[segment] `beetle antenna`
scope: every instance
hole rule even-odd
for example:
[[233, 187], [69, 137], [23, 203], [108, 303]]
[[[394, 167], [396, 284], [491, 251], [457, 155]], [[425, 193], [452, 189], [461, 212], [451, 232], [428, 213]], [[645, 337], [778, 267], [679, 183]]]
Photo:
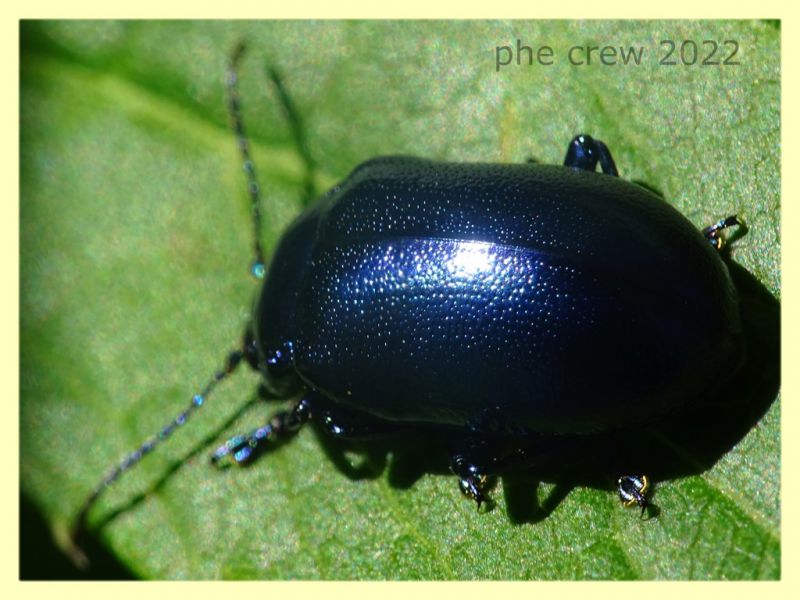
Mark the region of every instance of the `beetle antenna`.
[[238, 87], [238, 65], [246, 47], [245, 42], [240, 42], [232, 53], [227, 66], [226, 81], [228, 96], [228, 107], [233, 129], [237, 137], [237, 142], [243, 162], [243, 168], [246, 175], [248, 192], [250, 197], [254, 231], [254, 259], [250, 269], [251, 274], [258, 279], [263, 279], [265, 272], [265, 262], [263, 249], [260, 240], [261, 223], [260, 196], [260, 190], [255, 171], [255, 166], [251, 156], [250, 144], [246, 135], [241, 112], [241, 99]]
[[119, 479], [122, 474], [132, 469], [146, 455], [152, 452], [156, 446], [165, 441], [177, 428], [186, 423], [190, 416], [205, 403], [205, 401], [217, 385], [235, 371], [245, 354], [244, 350], [236, 350], [229, 353], [224, 368], [216, 373], [200, 392], [194, 395], [189, 406], [178, 414], [163, 428], [156, 434], [150, 437], [135, 450], [123, 458], [121, 462], [112, 468], [95, 488], [80, 509], [70, 536], [73, 546], [70, 551], [74, 559], [79, 566], [88, 566], [88, 561], [85, 555], [78, 546], [78, 541], [86, 531], [86, 521], [89, 511], [97, 500], [106, 489]]
[[[83, 567], [88, 566], [88, 559], [77, 543], [87, 530], [87, 522], [88, 513], [105, 490], [141, 461], [144, 456], [150, 453], [170, 436], [177, 428], [186, 423], [190, 416], [203, 405], [215, 387], [232, 373], [252, 349], [245, 341], [245, 347], [229, 353], [224, 368], [216, 373], [200, 392], [194, 395], [189, 406], [178, 414], [159, 432], [145, 441], [135, 450], [123, 458], [120, 463], [111, 468], [82, 505], [72, 529], [70, 538], [71, 546], [68, 550], [76, 564]], [[260, 242], [261, 218], [260, 205], [260, 191], [241, 115], [241, 103], [238, 88], [237, 66], [245, 49], [245, 43], [238, 44], [232, 53], [228, 64], [226, 80], [228, 95], [228, 107], [246, 175], [254, 229], [254, 260], [251, 266], [251, 274], [258, 279], [263, 279], [265, 272], [265, 263], [263, 249]]]

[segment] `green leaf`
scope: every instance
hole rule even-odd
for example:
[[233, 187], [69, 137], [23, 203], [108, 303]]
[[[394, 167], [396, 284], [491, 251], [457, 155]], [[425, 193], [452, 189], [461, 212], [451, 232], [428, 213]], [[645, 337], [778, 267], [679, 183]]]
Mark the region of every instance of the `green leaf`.
[[[379, 154], [411, 154], [441, 159], [559, 163], [573, 134], [588, 131], [610, 145], [623, 178], [651, 184], [700, 227], [736, 211], [746, 215], [751, 231], [734, 247], [734, 257], [778, 298], [780, 294], [779, 28], [764, 22], [528, 22], [30, 22], [22, 24], [21, 163], [21, 487], [62, 541], [81, 504], [108, 468], [182, 410], [239, 341], [256, 287], [246, 274], [251, 252], [249, 208], [241, 164], [224, 108], [224, 66], [235, 42], [246, 37], [250, 50], [241, 74], [244, 108], [265, 199], [264, 245], [269, 250], [302, 206], [303, 163], [294, 147], [287, 121], [262, 69], [266, 62], [278, 67], [307, 127], [311, 152], [320, 168], [319, 191], [345, 176], [360, 161]], [[516, 524], [506, 515], [506, 481], [492, 491], [498, 508], [482, 515], [460, 496], [452, 476], [428, 473], [405, 490], [385, 473], [354, 481], [333, 466], [311, 428], [248, 469], [217, 472], [205, 457], [222, 439], [262, 423], [269, 408], [248, 403], [259, 380], [249, 371], [227, 381], [183, 430], [103, 495], [88, 518], [108, 551], [142, 578], [375, 579], [773, 579], [780, 577], [779, 403], [727, 454], [703, 474], [664, 482], [656, 487], [660, 518], [642, 523], [608, 491], [578, 487], [558, 501], [552, 514], [538, 523]], [[719, 61], [731, 51], [722, 41], [738, 41], [737, 66], [658, 65], [667, 52], [662, 40], [682, 41], [694, 39], [704, 57], [703, 39], [719, 41]], [[642, 65], [574, 65], [567, 61], [570, 46], [643, 45]], [[516, 46], [553, 47], [555, 65], [510, 65], [497, 72], [495, 46]], [[536, 491], [540, 499], [561, 492], [544, 484]], [[221, 426], [245, 405], [244, 414], [226, 429]]]

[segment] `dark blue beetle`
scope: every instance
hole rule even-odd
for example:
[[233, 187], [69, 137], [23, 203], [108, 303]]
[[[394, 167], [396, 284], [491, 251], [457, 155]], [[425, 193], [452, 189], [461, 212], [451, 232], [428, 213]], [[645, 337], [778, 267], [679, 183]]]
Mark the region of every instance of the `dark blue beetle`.
[[[463, 492], [481, 504], [487, 478], [517, 459], [535, 463], [537, 443], [546, 448], [549, 439], [630, 429], [680, 410], [742, 362], [744, 348], [737, 293], [721, 255], [721, 229], [742, 223], [730, 216], [701, 232], [661, 198], [642, 187], [619, 179], [611, 154], [603, 143], [581, 134], [571, 141], [563, 166], [532, 164], [459, 164], [404, 157], [377, 158], [363, 163], [301, 216], [286, 230], [266, 268], [258, 241], [253, 272], [264, 280], [242, 348], [230, 354], [227, 365], [174, 421], [111, 471], [84, 506], [82, 518], [100, 492], [182, 423], [203, 401], [214, 386], [245, 359], [263, 375], [265, 388], [276, 397], [300, 397], [290, 410], [277, 413], [263, 427], [225, 443], [212, 457], [218, 464], [247, 462], [262, 445], [292, 433], [312, 418], [338, 438], [364, 438], [412, 428], [434, 433], [447, 429], [462, 440], [450, 460]], [[231, 112], [244, 158], [257, 232], [259, 191], [240, 116], [235, 67], [237, 50], [229, 74]], [[618, 481], [620, 499], [646, 508], [647, 477], [624, 474]]]
[[[266, 384], [277, 395], [305, 394], [289, 416], [294, 423], [319, 416], [336, 435], [363, 434], [405, 426], [462, 428], [465, 446], [452, 461], [466, 491], [481, 502], [480, 484], [496, 460], [486, 442], [494, 436], [518, 436], [528, 445], [532, 434], [589, 434], [638, 425], [674, 411], [741, 361], [743, 348], [737, 296], [726, 267], [713, 244], [719, 227], [704, 236], [675, 209], [647, 190], [619, 179], [604, 145], [583, 134], [572, 142], [564, 167], [532, 164], [457, 164], [402, 157], [379, 158], [362, 164], [292, 225], [275, 250], [254, 314], [247, 358], [264, 376]], [[252, 447], [255, 439], [238, 439], [233, 452]], [[602, 157], [605, 174], [593, 173], [597, 153]]]

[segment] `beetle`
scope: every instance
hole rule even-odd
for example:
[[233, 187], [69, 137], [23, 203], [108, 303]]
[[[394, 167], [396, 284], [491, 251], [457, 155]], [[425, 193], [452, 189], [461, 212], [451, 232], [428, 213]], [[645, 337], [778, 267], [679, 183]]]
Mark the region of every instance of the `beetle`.
[[[249, 463], [261, 448], [290, 436], [311, 419], [338, 439], [363, 439], [411, 429], [429, 437], [447, 433], [460, 440], [449, 461], [462, 492], [481, 506], [490, 477], [517, 463], [532, 464], [563, 444], [612, 431], [630, 431], [703, 401], [703, 391], [742, 364], [745, 351], [738, 297], [722, 253], [724, 229], [745, 224], [732, 215], [700, 231], [656, 193], [621, 179], [608, 146], [584, 133], [570, 141], [563, 165], [452, 163], [402, 156], [376, 158], [362, 163], [302, 214], [287, 228], [267, 262], [258, 239], [260, 192], [242, 120], [236, 68], [245, 46], [237, 47], [228, 69], [229, 110], [244, 164], [256, 233], [252, 274], [262, 281], [241, 346], [229, 354], [224, 366], [177, 417], [108, 473], [80, 510], [80, 524], [100, 493], [174, 432], [243, 361], [259, 372], [268, 396], [299, 399], [250, 433], [233, 437], [213, 453], [211, 461], [220, 466]], [[650, 484], [645, 474], [622, 474], [616, 483], [622, 503], [647, 509]]]

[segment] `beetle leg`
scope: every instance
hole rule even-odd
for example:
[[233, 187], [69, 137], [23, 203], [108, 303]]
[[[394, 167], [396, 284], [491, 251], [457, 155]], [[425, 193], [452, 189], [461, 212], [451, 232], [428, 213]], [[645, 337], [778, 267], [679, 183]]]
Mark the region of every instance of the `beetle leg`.
[[484, 491], [488, 482], [488, 475], [486, 472], [486, 462], [480, 459], [484, 452], [480, 446], [471, 446], [468, 453], [457, 453], [452, 456], [451, 461], [450, 468], [453, 473], [459, 477], [459, 488], [464, 495], [473, 499], [477, 504], [478, 509], [480, 509], [481, 504], [487, 500]]
[[721, 231], [732, 226], [738, 226], [741, 228], [735, 234], [736, 238], [740, 237], [746, 233], [747, 229], [746, 223], [736, 215], [733, 215], [720, 220], [712, 225], [703, 229], [702, 233], [715, 249], [720, 250], [724, 247], [725, 240], [721, 235]]
[[615, 163], [607, 146], [601, 140], [596, 140], [590, 136], [585, 134], [580, 134], [570, 142], [563, 165], [594, 172], [599, 161], [603, 173], [614, 176], [619, 176]]
[[459, 478], [459, 486], [462, 494], [471, 498], [476, 502], [478, 509], [480, 509], [481, 504], [487, 499], [483, 491], [486, 485], [488, 478], [485, 474], [480, 476], [470, 476]]
[[296, 433], [299, 429], [311, 417], [311, 401], [307, 398], [303, 398], [290, 409], [276, 413], [265, 425], [245, 435], [239, 435], [230, 439], [213, 453], [211, 457], [211, 462], [219, 467], [226, 467], [232, 465], [243, 465], [249, 463], [267, 443], [274, 444], [285, 440]]
[[619, 496], [624, 506], [629, 507], [636, 503], [641, 509], [641, 516], [644, 517], [646, 508], [652, 505], [645, 496], [650, 486], [648, 477], [643, 475], [627, 475], [619, 478], [617, 483]]
[[488, 476], [484, 474], [476, 474], [474, 475], [459, 475], [459, 488], [462, 494], [470, 498], [476, 502], [478, 510], [482, 505], [487, 499], [484, 491], [488, 481]]

